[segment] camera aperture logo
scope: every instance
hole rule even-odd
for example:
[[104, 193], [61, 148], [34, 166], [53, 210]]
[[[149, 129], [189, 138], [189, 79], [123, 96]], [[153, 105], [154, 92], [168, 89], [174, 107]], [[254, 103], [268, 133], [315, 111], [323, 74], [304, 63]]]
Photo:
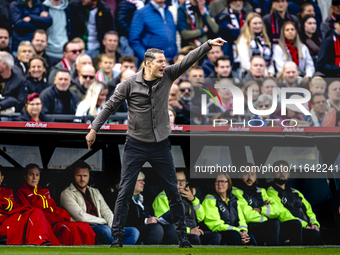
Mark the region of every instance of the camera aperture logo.
[[[292, 104], [296, 106], [304, 115], [311, 115], [309, 111], [302, 105], [306, 103], [311, 99], [311, 93], [307, 89], [301, 88], [295, 88], [285, 87], [280, 89], [281, 91], [281, 115], [285, 116], [287, 112], [287, 105]], [[229, 89], [233, 97], [233, 115], [237, 115], [241, 116], [244, 115], [244, 95], [241, 89], [234, 85], [227, 83], [222, 83], [220, 84], [215, 84], [215, 89], [221, 89], [225, 88]], [[278, 100], [278, 88], [273, 88], [272, 102], [272, 106], [268, 109], [264, 110], [259, 110], [254, 108], [252, 100], [252, 87], [249, 87], [247, 91], [247, 106], [251, 113], [260, 116], [265, 115], [269, 115], [275, 112], [277, 108]], [[201, 95], [201, 115], [207, 115], [207, 94], [212, 98], [216, 106], [219, 103], [222, 105], [222, 101], [216, 90], [212, 87], [205, 83], [197, 82], [200, 84], [208, 88], [209, 89], [199, 88], [199, 89], [207, 93]], [[245, 119], [243, 122], [233, 122], [233, 120], [229, 121], [225, 119], [214, 119], [213, 126], [221, 126], [225, 125], [229, 123], [231, 127], [236, 124], [243, 124], [244, 127], [246, 127]], [[259, 119], [252, 119], [247, 122], [249, 127], [261, 127], [265, 124], [263, 120]], [[287, 94], [298, 94], [304, 94], [305, 97], [301, 98], [287, 99]], [[288, 127], [293, 127], [297, 126], [297, 122], [292, 126], [284, 124], [289, 123], [290, 119], [286, 119], [281, 122], [281, 126]], [[260, 121], [262, 124], [259, 126], [254, 126], [250, 123], [254, 121]], [[274, 124], [277, 119], [268, 119], [265, 121], [271, 122], [271, 126], [274, 127]], [[219, 102], [216, 103], [216, 99], [208, 89], [214, 92]], [[294, 123], [294, 119], [291, 119], [292, 120]]]

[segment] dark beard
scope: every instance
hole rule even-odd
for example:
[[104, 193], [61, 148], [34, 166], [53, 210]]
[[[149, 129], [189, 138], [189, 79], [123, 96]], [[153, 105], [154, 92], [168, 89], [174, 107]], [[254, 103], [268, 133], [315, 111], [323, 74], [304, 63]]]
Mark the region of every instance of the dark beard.
[[274, 181], [276, 184], [281, 185], [285, 184], [287, 180], [283, 180], [278, 178], [275, 178]]

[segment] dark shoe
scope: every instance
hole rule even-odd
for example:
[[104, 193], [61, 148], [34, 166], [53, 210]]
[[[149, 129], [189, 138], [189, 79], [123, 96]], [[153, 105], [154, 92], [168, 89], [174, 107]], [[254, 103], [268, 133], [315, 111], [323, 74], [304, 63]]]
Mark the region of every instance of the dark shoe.
[[186, 233], [183, 233], [178, 236], [179, 240], [179, 248], [193, 248], [189, 241]]
[[115, 236], [113, 241], [110, 247], [113, 248], [119, 247], [123, 247], [122, 241], [123, 243], [123, 238], [120, 236]]

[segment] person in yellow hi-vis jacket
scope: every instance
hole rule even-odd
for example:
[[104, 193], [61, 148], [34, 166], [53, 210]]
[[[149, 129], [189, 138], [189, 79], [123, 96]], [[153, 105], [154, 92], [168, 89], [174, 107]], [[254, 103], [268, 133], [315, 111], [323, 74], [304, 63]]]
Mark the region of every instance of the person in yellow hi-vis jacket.
[[[285, 161], [281, 160], [277, 161], [273, 164], [273, 167], [281, 167], [282, 171], [275, 173], [274, 181], [271, 185], [267, 190], [267, 194], [278, 204], [280, 211], [279, 219], [281, 222], [285, 222], [293, 220], [299, 221], [301, 226], [300, 235], [300, 239], [302, 244], [311, 245], [318, 245], [323, 243], [320, 233], [320, 225], [316, 218], [316, 217], [309, 202], [305, 198], [301, 192], [288, 186], [286, 183], [290, 175], [289, 171], [284, 171], [289, 169], [289, 164]], [[289, 232], [293, 231], [289, 228], [284, 229], [286, 230], [281, 230], [281, 232]]]
[[205, 214], [204, 224], [213, 232], [219, 232], [222, 236], [221, 244], [233, 245], [238, 244], [257, 245], [254, 235], [248, 234], [248, 228], [244, 214], [249, 213], [246, 209], [247, 204], [244, 201], [240, 200], [231, 192], [232, 188], [232, 182], [228, 174], [219, 174], [215, 180], [214, 187], [214, 194], [207, 194], [202, 204]]
[[[178, 185], [177, 183], [178, 192], [181, 194], [184, 211], [188, 238], [191, 244], [202, 245], [200, 244], [219, 245], [221, 240], [221, 234], [209, 231], [204, 231], [200, 229], [197, 223], [204, 221], [205, 215], [204, 210], [200, 203], [199, 199], [193, 195], [191, 191], [189, 186], [187, 186], [187, 181], [186, 176], [184, 171], [179, 171], [176, 173]], [[153, 207], [155, 214], [155, 216], [159, 218], [160, 222], [166, 223], [167, 222], [171, 223], [172, 221], [168, 198], [163, 190], [155, 199], [153, 203]]]
[[245, 171], [241, 172], [239, 180], [234, 180], [234, 186], [231, 192], [241, 200], [245, 200], [251, 210], [245, 216], [248, 225], [249, 233], [253, 234], [256, 240], [259, 245], [271, 245], [276, 246], [286, 242], [289, 239], [291, 244], [296, 244], [301, 238], [294, 233], [302, 228], [299, 222], [291, 221], [284, 224], [288, 224], [293, 234], [287, 235], [289, 236], [280, 235], [280, 222], [278, 219], [280, 212], [279, 208], [272, 198], [268, 197], [266, 190], [257, 186], [257, 176], [255, 166], [251, 163], [245, 163]]

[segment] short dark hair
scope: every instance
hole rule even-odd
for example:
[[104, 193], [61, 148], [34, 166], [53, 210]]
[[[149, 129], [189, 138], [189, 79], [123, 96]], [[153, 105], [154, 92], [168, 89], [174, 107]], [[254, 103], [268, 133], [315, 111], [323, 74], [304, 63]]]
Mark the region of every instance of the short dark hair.
[[146, 61], [150, 61], [152, 62], [155, 58], [155, 53], [165, 54], [164, 53], [164, 51], [156, 48], [151, 48], [147, 50], [144, 55], [144, 64], [146, 67]]
[[204, 73], [204, 70], [201, 66], [197, 65], [193, 65], [189, 70], [189, 74], [191, 70], [202, 70]]
[[284, 160], [279, 160], [273, 163], [273, 167], [280, 166], [281, 165], [285, 165], [289, 166], [288, 162]]
[[119, 62], [119, 63], [124, 64], [122, 63], [127, 62], [136, 64], [136, 58], [134, 56], [128, 55], [127, 55], [120, 57]]
[[36, 164], [35, 163], [31, 163], [27, 165], [26, 165], [24, 169], [24, 176], [27, 176], [28, 172], [30, 169], [37, 168], [39, 171], [40, 173], [41, 171], [40, 167]]
[[313, 105], [314, 104], [314, 100], [316, 96], [323, 96], [326, 100], [326, 96], [324, 94], [320, 93], [315, 93], [317, 94], [313, 94], [311, 97], [311, 104]]
[[71, 77], [71, 74], [69, 70], [64, 68], [60, 68], [59, 70], [58, 68], [56, 75], [60, 72], [64, 72], [69, 74]]
[[79, 160], [75, 162], [68, 167], [72, 170], [73, 176], [74, 174], [76, 169], [79, 168], [86, 168], [90, 171], [91, 171], [91, 167], [85, 162], [83, 160]]
[[191, 82], [188, 80], [181, 80], [178, 85], [179, 86], [181, 85], [179, 84], [186, 83], [184, 82], [189, 83]]
[[104, 40], [106, 40], [107, 35], [117, 35], [118, 38], [119, 36], [118, 32], [114, 31], [115, 30], [111, 30], [107, 32], [104, 34]]
[[46, 31], [42, 29], [37, 29], [34, 33], [32, 39], [33, 41], [33, 39], [37, 33], [40, 34], [44, 34], [46, 37], [46, 42], [48, 39], [48, 35]]
[[215, 66], [218, 66], [218, 62], [221, 61], [229, 61], [231, 65], [231, 61], [229, 56], [225, 55], [224, 55], [218, 58], [217, 59], [215, 63]]
[[63, 52], [67, 52], [67, 47], [69, 43], [72, 43], [70, 42], [66, 42], [63, 46]]
[[173, 60], [175, 63], [180, 55], [186, 56], [189, 52], [185, 51], [180, 51], [174, 58]]
[[42, 61], [43, 65], [46, 70], [47, 66], [47, 63], [45, 59], [45, 58], [42, 57], [38, 55], [34, 55], [29, 61], [28, 68], [30, 68], [31, 64], [32, 61], [37, 59], [38, 60]]

